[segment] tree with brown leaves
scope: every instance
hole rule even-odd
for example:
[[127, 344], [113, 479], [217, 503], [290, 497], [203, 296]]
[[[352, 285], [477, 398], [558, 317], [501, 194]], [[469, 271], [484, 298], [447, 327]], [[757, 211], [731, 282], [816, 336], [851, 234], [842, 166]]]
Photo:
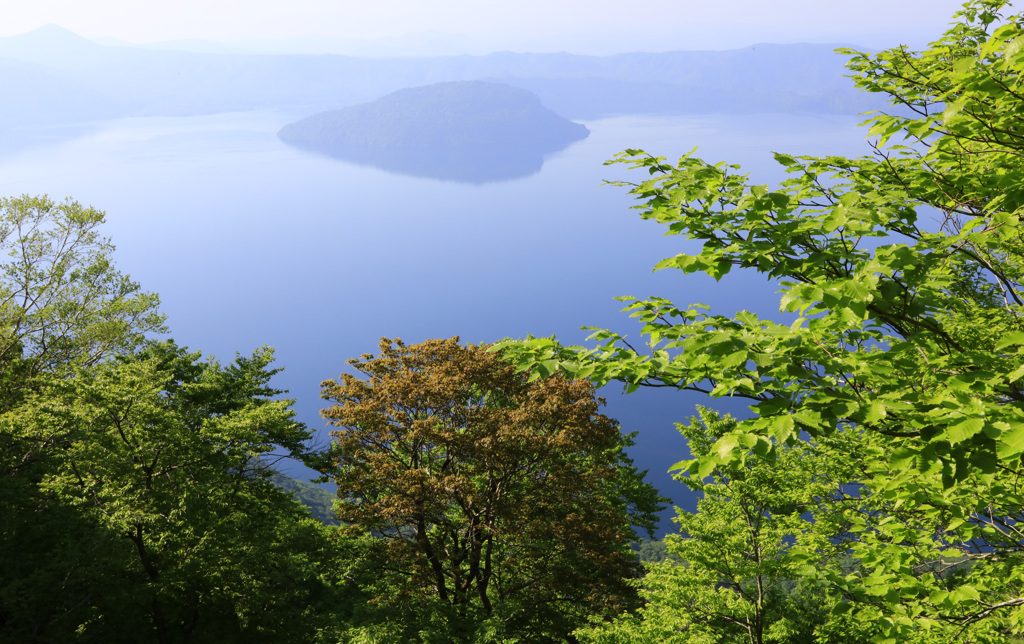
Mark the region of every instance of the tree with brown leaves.
[[597, 411], [602, 403], [589, 382], [558, 376], [532, 381], [482, 346], [460, 346], [458, 337], [408, 346], [399, 340], [381, 339], [379, 356], [366, 355], [348, 362], [363, 378], [349, 373], [323, 383], [322, 397], [334, 403], [322, 413], [335, 427], [329, 474], [339, 488], [338, 516], [352, 527], [379, 536], [388, 577], [378, 603], [397, 608], [391, 626], [404, 637], [434, 635], [457, 641], [513, 638], [531, 642], [573, 641], [570, 633], [594, 614], [611, 616], [634, 605], [636, 593], [627, 582], [642, 572], [627, 544], [636, 537], [633, 525], [651, 533], [663, 500], [643, 479], [623, 450], [633, 443], [615, 421]]

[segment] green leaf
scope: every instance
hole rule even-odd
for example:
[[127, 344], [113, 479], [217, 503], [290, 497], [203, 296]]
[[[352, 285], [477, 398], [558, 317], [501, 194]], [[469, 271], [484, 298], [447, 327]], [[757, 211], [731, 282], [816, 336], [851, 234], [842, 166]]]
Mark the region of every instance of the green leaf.
[[729, 434], [720, 438], [715, 445], [715, 452], [719, 461], [726, 462], [732, 458], [732, 454], [739, 445], [740, 436], [736, 434]]
[[701, 479], [705, 478], [711, 475], [718, 466], [718, 462], [713, 458], [709, 457], [705, 457], [698, 460], [697, 477]]
[[1024, 332], [1018, 331], [1009, 333], [1004, 336], [996, 343], [995, 348], [996, 351], [1000, 351], [1010, 346], [1015, 346], [1024, 345]]
[[1024, 452], [1024, 424], [1016, 424], [1001, 434], [998, 440], [997, 454], [1000, 459], [1007, 460], [1015, 458]]
[[966, 103], [966, 97], [961, 97], [956, 100], [948, 104], [943, 112], [942, 118], [944, 123], [948, 125], [954, 121], [955, 119], [963, 109]]
[[697, 463], [697, 459], [686, 459], [678, 462], [671, 466], [668, 471], [671, 472], [677, 471], [686, 472], [690, 470], [692, 466], [693, 466]]
[[890, 457], [890, 462], [894, 469], [899, 470], [907, 468], [918, 455], [918, 451], [909, 447], [903, 446], [893, 451]]
[[946, 431], [946, 436], [950, 443], [955, 445], [966, 440], [981, 431], [985, 424], [983, 419], [970, 417], [972, 418], [966, 418], [956, 423], [949, 426]]
[[786, 442], [793, 434], [795, 430], [795, 424], [793, 416], [789, 414], [785, 414], [771, 419], [770, 423], [771, 429], [771, 434], [778, 442]]
[[774, 159], [780, 164], [787, 167], [797, 165], [798, 161], [792, 156], [787, 154], [779, 153], [773, 153]]

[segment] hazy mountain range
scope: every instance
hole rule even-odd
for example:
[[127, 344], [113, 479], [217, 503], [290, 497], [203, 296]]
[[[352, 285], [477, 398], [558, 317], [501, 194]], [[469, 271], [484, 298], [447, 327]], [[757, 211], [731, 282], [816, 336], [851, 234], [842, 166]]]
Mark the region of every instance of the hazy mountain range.
[[262, 54], [306, 54], [310, 55], [333, 54], [361, 57], [411, 57], [461, 55], [465, 54], [480, 55], [494, 51], [484, 43], [466, 36], [434, 31], [416, 33], [391, 37], [371, 39], [335, 36], [310, 36], [279, 38], [242, 38], [224, 42], [196, 39], [189, 39], [140, 44], [131, 43], [114, 38], [97, 38], [92, 40], [98, 44], [140, 48], [185, 51], [201, 53]]
[[445, 81], [491, 80], [528, 89], [538, 95], [545, 106], [570, 119], [589, 119], [619, 114], [800, 111], [856, 113], [877, 107], [878, 101], [856, 92], [844, 75], [843, 58], [833, 53], [834, 45], [761, 45], [729, 51], [687, 51], [599, 56], [502, 53], [414, 58], [360, 58], [338, 55], [265, 55], [188, 51], [98, 44], [52, 24], [25, 34], [0, 39], [0, 82], [6, 91], [0, 99], [0, 122], [9, 130], [40, 123], [59, 124], [125, 116], [184, 115], [255, 109], [278, 108], [315, 113], [368, 101], [399, 89]]

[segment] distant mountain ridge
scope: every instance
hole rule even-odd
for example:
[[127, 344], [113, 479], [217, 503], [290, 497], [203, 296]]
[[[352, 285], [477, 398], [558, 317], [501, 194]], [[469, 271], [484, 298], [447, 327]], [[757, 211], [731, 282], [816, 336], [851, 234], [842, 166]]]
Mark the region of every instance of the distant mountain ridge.
[[[0, 38], [0, 79], [6, 89], [0, 101], [0, 123], [14, 123], [104, 117], [199, 114], [256, 109], [303, 110], [310, 114], [365, 102], [406, 87], [449, 81], [488, 80], [525, 88], [537, 94], [545, 105], [572, 120], [626, 114], [795, 111], [855, 113], [879, 107], [878, 99], [856, 92], [844, 74], [843, 59], [833, 53], [831, 45], [761, 45], [729, 51], [687, 51], [599, 56], [501, 53], [420, 58], [364, 59], [335, 55], [265, 55], [203, 53], [96, 44], [52, 24], [23, 35]], [[67, 99], [40, 113], [22, 102], [25, 95], [50, 93], [68, 87]], [[8, 70], [26, 63], [40, 67], [39, 79]]]
[[0, 38], [0, 57], [11, 58], [38, 64], [56, 67], [76, 66], [91, 63], [100, 60], [107, 48], [93, 42], [57, 25], [49, 24], [30, 32], [8, 37]]

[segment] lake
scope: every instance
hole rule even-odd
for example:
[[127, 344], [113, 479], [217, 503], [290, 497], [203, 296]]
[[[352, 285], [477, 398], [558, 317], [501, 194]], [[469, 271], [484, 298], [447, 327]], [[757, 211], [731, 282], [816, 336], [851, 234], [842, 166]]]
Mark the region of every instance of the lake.
[[[264, 344], [276, 347], [278, 364], [286, 369], [274, 382], [295, 397], [299, 418], [328, 438], [320, 417], [319, 383], [344, 371], [346, 359], [376, 350], [380, 337], [400, 337], [408, 343], [455, 335], [474, 343], [512, 337], [556, 335], [565, 342], [583, 341], [582, 325], [602, 326], [637, 335], [614, 295], [665, 296], [679, 303], [704, 302], [723, 315], [747, 308], [766, 316], [778, 312], [776, 289], [756, 275], [732, 274], [718, 284], [709, 278], [650, 272], [656, 261], [694, 247], [639, 218], [625, 189], [600, 185], [603, 180], [630, 178], [627, 168], [601, 164], [628, 146], [671, 158], [699, 146], [698, 157], [740, 163], [758, 183], [774, 183], [784, 176], [769, 153], [862, 155], [870, 152], [856, 116], [781, 114], [610, 118], [588, 122], [590, 137], [545, 158], [539, 171], [516, 179], [470, 183], [397, 174], [293, 149], [275, 138], [278, 128], [302, 115], [271, 110], [176, 118], [132, 118], [17, 133], [0, 152], [0, 194], [67, 196], [107, 212], [106, 234], [117, 244], [117, 265], [149, 290], [159, 293], [175, 341], [227, 361]], [[693, 509], [694, 499], [664, 472], [688, 453], [672, 424], [693, 414], [700, 396], [653, 390], [621, 397], [618, 387], [607, 387], [608, 413], [639, 434], [632, 454], [638, 465], [651, 471], [651, 480], [680, 506]], [[741, 414], [746, 404], [729, 401], [714, 407]]]

